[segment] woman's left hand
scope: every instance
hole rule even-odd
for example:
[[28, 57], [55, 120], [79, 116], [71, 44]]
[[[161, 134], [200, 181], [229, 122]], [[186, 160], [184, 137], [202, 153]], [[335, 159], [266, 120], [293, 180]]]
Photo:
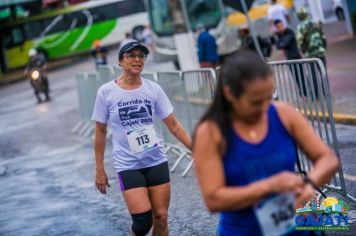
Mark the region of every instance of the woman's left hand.
[[307, 184], [309, 183], [305, 184], [304, 185], [304, 186], [297, 191], [296, 196], [296, 201], [295, 205], [296, 209], [300, 208], [305, 206], [306, 203], [313, 199], [316, 199], [316, 195], [314, 189], [311, 184]]

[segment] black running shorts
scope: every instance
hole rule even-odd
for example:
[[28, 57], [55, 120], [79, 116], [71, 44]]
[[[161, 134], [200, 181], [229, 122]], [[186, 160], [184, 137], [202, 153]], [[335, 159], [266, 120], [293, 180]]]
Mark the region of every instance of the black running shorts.
[[129, 170], [122, 171], [118, 173], [118, 177], [121, 191], [125, 191], [131, 189], [141, 187], [150, 187], [163, 184], [170, 182], [169, 170], [168, 166], [168, 162], [165, 162], [158, 165], [141, 169]]

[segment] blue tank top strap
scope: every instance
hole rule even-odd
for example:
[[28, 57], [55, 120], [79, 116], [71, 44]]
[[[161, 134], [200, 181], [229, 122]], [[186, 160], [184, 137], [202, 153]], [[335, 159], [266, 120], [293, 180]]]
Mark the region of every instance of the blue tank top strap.
[[280, 118], [278, 113], [277, 108], [273, 103], [271, 103], [269, 108], [268, 113], [269, 121], [270, 131], [277, 132], [282, 132], [279, 134], [284, 134], [282, 135], [289, 137], [287, 138], [291, 138], [291, 137], [287, 129]]

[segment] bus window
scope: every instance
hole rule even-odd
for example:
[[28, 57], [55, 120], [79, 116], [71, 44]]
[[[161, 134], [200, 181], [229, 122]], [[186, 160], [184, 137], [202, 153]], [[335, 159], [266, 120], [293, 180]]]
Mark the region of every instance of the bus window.
[[95, 23], [98, 22], [106, 20], [114, 19], [125, 16], [140, 12], [144, 12], [144, 5], [142, 0], [125, 0], [127, 1], [122, 1], [103, 6], [90, 9], [91, 14], [93, 15], [94, 21]]
[[83, 12], [79, 11], [78, 12], [74, 12], [66, 15], [67, 21], [69, 25], [69, 27], [67, 28], [74, 27], [82, 27], [87, 25], [87, 22], [88, 20], [86, 16]]
[[24, 24], [24, 32], [25, 30], [26, 39], [31, 39], [40, 37], [41, 34], [44, 29], [42, 26], [42, 25], [41, 21], [34, 21], [32, 22], [31, 22]]
[[165, 0], [155, 0], [153, 1], [149, 1], [150, 6], [149, 7], [151, 10], [150, 14], [151, 22], [152, 27], [154, 31], [158, 36], [171, 35], [174, 33], [173, 23], [171, 17], [169, 10], [167, 1]]
[[116, 8], [116, 4], [110, 4], [108, 5], [97, 7], [90, 9], [90, 12], [93, 17], [93, 21], [94, 23], [98, 23], [106, 20], [113, 19], [117, 18], [119, 15], [119, 10], [122, 10]]
[[98, 8], [94, 8], [89, 10], [91, 15], [92, 15], [93, 21], [93, 23], [97, 23], [101, 22], [105, 20], [105, 13], [104, 15], [99, 6]]
[[116, 4], [112, 4], [102, 7], [101, 8], [103, 12], [103, 14], [106, 18], [106, 19], [110, 20], [108, 19], [115, 19], [119, 17], [119, 9], [116, 8]]
[[219, 22], [221, 18], [220, 11], [220, 7], [218, 1], [214, 0], [185, 0], [188, 15], [189, 19], [192, 29], [196, 29], [195, 28], [198, 23], [203, 23], [205, 26], [210, 27], [216, 27]]
[[125, 1], [122, 1], [117, 3], [118, 10], [119, 14], [119, 16], [124, 16], [132, 14], [139, 12], [144, 12], [144, 5], [142, 0], [129, 0]]
[[25, 41], [23, 33], [21, 28], [19, 27], [14, 27], [9, 30], [11, 32], [8, 32], [4, 34], [5, 36], [4, 42], [5, 46], [7, 49], [23, 44], [24, 40]]
[[68, 29], [68, 25], [63, 15], [59, 15], [59, 16], [48, 18], [44, 20], [45, 29], [46, 31], [46, 35], [48, 35], [64, 31]]

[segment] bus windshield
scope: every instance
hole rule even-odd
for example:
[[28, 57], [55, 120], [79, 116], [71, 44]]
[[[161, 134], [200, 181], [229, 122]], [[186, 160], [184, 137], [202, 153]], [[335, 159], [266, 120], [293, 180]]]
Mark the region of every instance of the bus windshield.
[[[219, 0], [184, 0], [185, 3], [190, 24], [193, 30], [198, 23], [202, 23], [207, 27], [216, 27], [221, 19], [222, 14], [221, 9], [219, 4]], [[149, 14], [153, 30], [158, 36], [164, 36], [173, 35], [174, 31], [172, 19], [169, 12], [168, 1], [164, 0], [149, 0], [149, 6], [150, 10]]]

